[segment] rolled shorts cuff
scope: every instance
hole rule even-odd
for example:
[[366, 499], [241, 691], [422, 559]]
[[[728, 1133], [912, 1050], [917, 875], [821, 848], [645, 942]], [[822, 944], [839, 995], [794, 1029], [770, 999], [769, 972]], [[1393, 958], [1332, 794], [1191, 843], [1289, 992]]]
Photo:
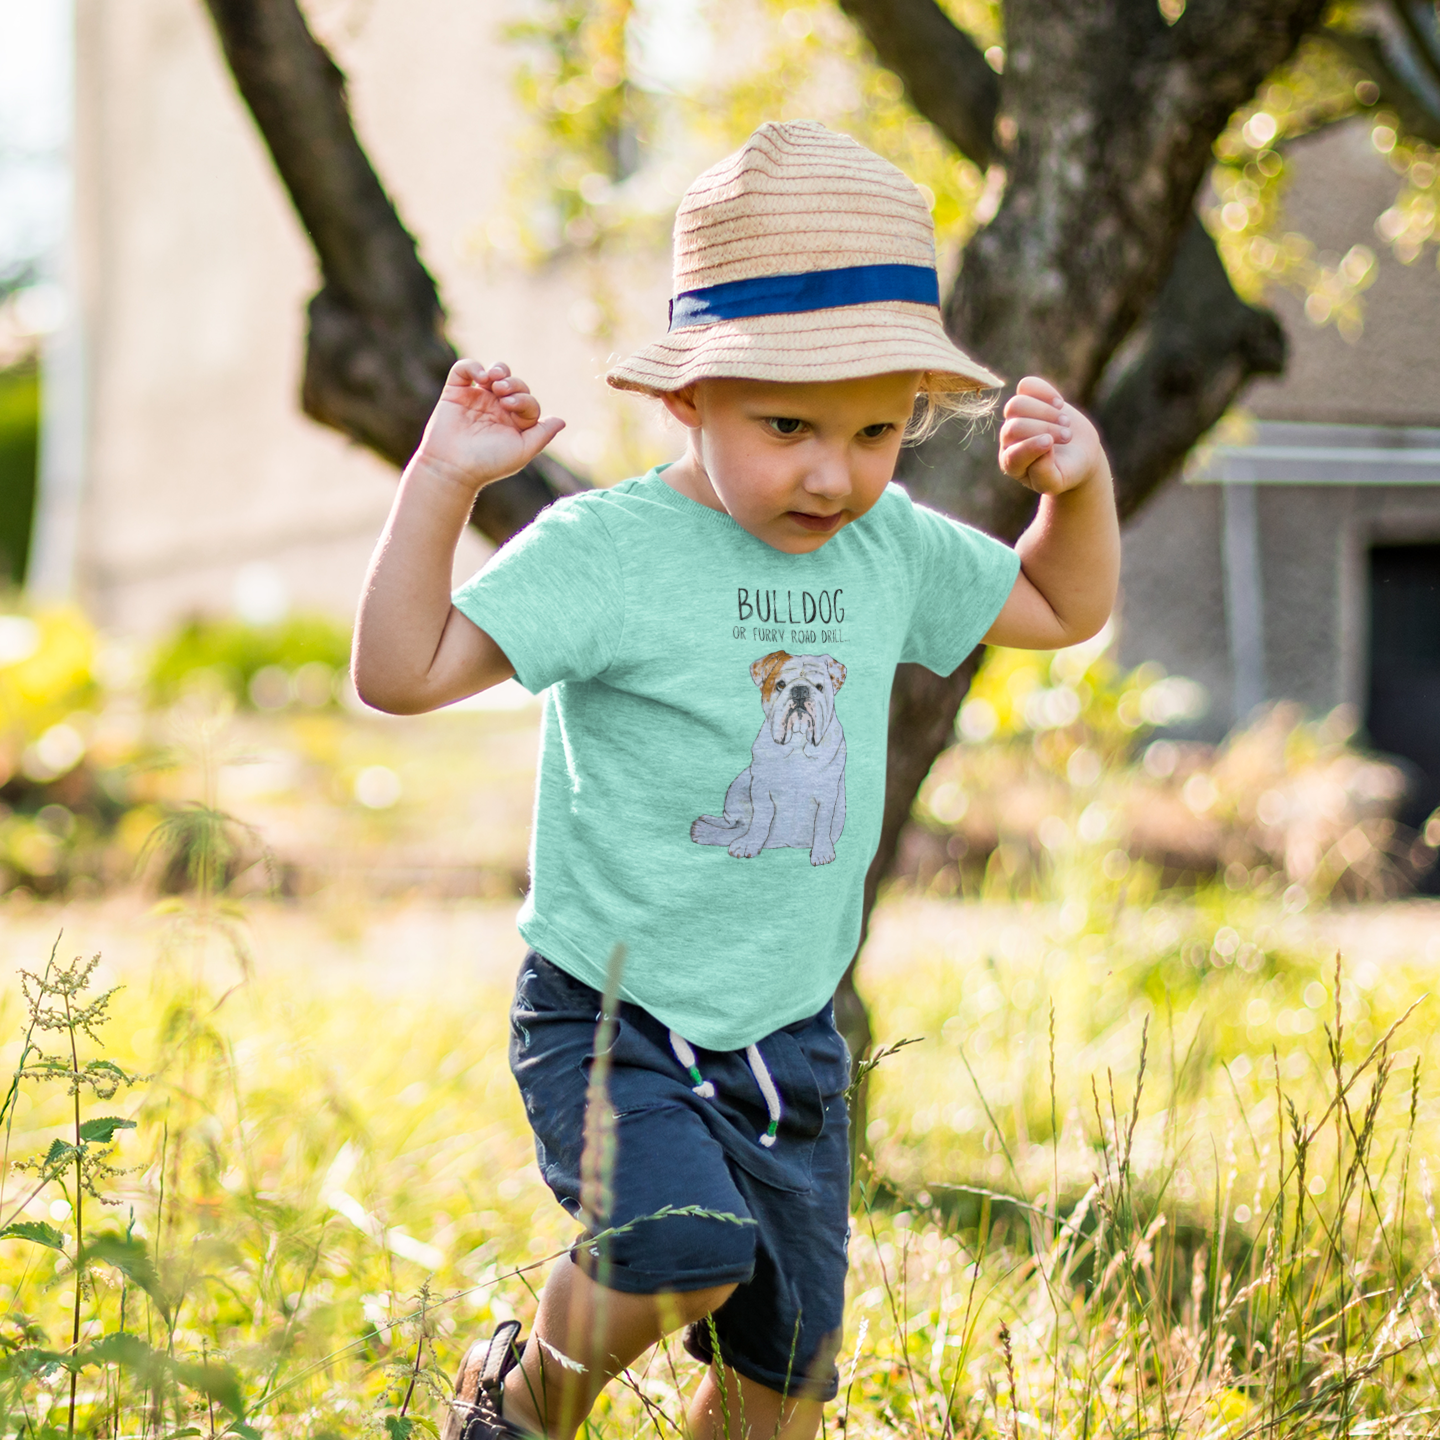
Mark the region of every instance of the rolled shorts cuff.
[[[819, 1381], [802, 1373], [780, 1373], [756, 1363], [731, 1347], [726, 1347], [722, 1341], [722, 1355], [725, 1364], [743, 1377], [785, 1396], [811, 1399], [826, 1403], [835, 1400], [839, 1389], [839, 1374], [832, 1358], [828, 1375]], [[711, 1330], [704, 1320], [687, 1327], [684, 1333], [684, 1348], [693, 1358], [707, 1365], [714, 1365]]]
[[628, 1294], [643, 1295], [683, 1293], [726, 1285], [744, 1285], [754, 1277], [754, 1264], [686, 1270], [651, 1270], [610, 1261], [602, 1282], [599, 1275], [601, 1263], [590, 1255], [588, 1247], [582, 1242], [571, 1248], [570, 1256], [585, 1274], [606, 1288]]

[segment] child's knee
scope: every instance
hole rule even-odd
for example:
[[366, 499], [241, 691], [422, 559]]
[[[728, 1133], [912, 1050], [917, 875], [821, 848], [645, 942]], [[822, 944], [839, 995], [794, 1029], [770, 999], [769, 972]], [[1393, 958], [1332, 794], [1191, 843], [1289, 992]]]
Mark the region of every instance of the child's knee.
[[691, 1291], [669, 1293], [656, 1297], [662, 1315], [662, 1327], [667, 1332], [697, 1323], [720, 1308], [738, 1287], [732, 1283], [713, 1286]]

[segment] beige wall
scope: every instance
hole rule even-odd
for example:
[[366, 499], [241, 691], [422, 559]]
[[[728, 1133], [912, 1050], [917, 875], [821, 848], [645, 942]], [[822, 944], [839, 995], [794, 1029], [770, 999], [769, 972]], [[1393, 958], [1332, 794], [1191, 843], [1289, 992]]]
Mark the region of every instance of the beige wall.
[[1255, 382], [1242, 402], [1261, 419], [1371, 425], [1440, 426], [1440, 282], [1434, 248], [1428, 248], [1410, 265], [1401, 264], [1375, 233], [1374, 222], [1392, 203], [1401, 187], [1399, 179], [1370, 143], [1370, 124], [1362, 121], [1326, 129], [1292, 147], [1294, 175], [1286, 201], [1285, 226], [1307, 236], [1333, 263], [1356, 243], [1367, 244], [1376, 254], [1378, 275], [1363, 297], [1364, 329], [1356, 341], [1346, 341], [1333, 324], [1318, 328], [1306, 319], [1301, 301], [1285, 292], [1269, 297], [1290, 339], [1290, 359], [1284, 377]]
[[[390, 468], [297, 412], [305, 301], [317, 285], [314, 262], [256, 133], [229, 79], [198, 0], [80, 0], [78, 11], [77, 223], [89, 392], [85, 496], [77, 545], [76, 587], [95, 618], [120, 631], [152, 632], [195, 610], [227, 611], [238, 568], [258, 561], [278, 567], [295, 607], [348, 615], [394, 489]], [[572, 426], [557, 451], [592, 463], [604, 453], [617, 404], [634, 409], [653, 446], [664, 443], [645, 403], [610, 395], [599, 379], [609, 349], [663, 328], [668, 266], [662, 260], [633, 311], [633, 334], [605, 344], [582, 335], [571, 320], [584, 286], [561, 266], [536, 274], [484, 253], [483, 228], [506, 207], [520, 121], [509, 87], [514, 56], [499, 33], [512, 14], [494, 0], [375, 0], [316, 7], [315, 19], [346, 71], [359, 131], [441, 286], [461, 349], [510, 362]], [[482, 542], [467, 538], [458, 568], [468, 572], [484, 557]]]

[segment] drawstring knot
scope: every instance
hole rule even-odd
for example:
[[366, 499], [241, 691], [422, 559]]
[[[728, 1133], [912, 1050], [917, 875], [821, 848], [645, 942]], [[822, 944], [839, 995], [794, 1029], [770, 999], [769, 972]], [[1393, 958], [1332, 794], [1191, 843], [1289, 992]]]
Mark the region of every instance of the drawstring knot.
[[671, 1029], [669, 1033], [670, 1042], [677, 1059], [693, 1081], [692, 1092], [704, 1099], [713, 1099], [716, 1093], [713, 1083], [704, 1079], [698, 1067], [697, 1058], [693, 1049], [685, 1039], [676, 1031]]
[[[777, 1142], [778, 1126], [783, 1113], [779, 1093], [757, 1043], [746, 1047], [746, 1057], [753, 1076], [764, 1098], [770, 1118], [767, 1129], [757, 1137], [758, 1144], [766, 1148], [773, 1148]], [[713, 1083], [705, 1079], [699, 1069], [696, 1055], [692, 1046], [677, 1031], [670, 1029], [669, 1039], [674, 1054], [693, 1082], [691, 1091], [702, 1098], [713, 1099], [716, 1093]]]
[[752, 1073], [765, 1099], [770, 1118], [767, 1130], [757, 1137], [760, 1144], [768, 1149], [775, 1146], [779, 1120], [782, 1112], [779, 1094], [757, 1044], [752, 1044], [747, 1047], [746, 1053]]

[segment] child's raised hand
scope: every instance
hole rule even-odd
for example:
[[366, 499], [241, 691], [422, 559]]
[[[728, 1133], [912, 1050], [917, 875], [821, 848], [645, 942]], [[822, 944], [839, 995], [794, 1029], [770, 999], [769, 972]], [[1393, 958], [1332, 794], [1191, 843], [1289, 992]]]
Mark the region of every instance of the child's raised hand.
[[540, 417], [540, 405], [523, 380], [514, 377], [503, 362], [487, 367], [478, 361], [463, 359], [452, 365], [439, 401], [427, 424], [416, 460], [474, 490], [517, 471], [530, 461], [564, 428], [564, 421], [554, 417]]
[[1105, 464], [1097, 429], [1083, 413], [1066, 403], [1056, 388], [1041, 377], [1027, 376], [1018, 383], [1016, 394], [1006, 403], [999, 438], [999, 458], [1002, 471], [1039, 494], [1058, 494], [1080, 485]]

